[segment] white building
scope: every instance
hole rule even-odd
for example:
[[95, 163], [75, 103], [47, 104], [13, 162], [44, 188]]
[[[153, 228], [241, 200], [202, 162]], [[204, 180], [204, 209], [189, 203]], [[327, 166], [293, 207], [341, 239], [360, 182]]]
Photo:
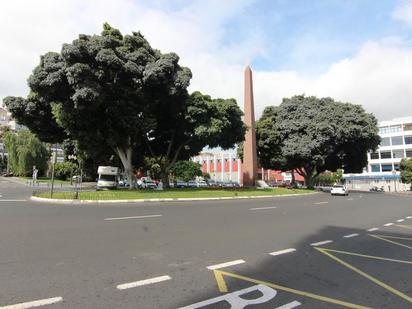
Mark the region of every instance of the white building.
[[400, 161], [404, 158], [412, 158], [412, 117], [406, 117], [404, 118], [399, 118], [388, 121], [383, 121], [379, 123], [379, 134], [381, 137], [381, 143], [376, 152], [368, 153], [368, 166], [362, 174], [343, 174], [350, 188], [355, 189], [368, 189], [372, 186], [383, 186], [386, 191], [394, 191], [407, 190], [411, 186], [401, 183], [400, 178], [399, 167]]

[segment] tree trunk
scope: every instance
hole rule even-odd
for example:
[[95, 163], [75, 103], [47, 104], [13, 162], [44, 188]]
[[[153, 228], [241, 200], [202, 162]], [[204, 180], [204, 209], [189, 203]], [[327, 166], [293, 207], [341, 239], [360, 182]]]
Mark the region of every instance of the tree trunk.
[[129, 147], [125, 149], [116, 148], [116, 151], [123, 165], [129, 184], [129, 190], [134, 189], [135, 186], [133, 169], [132, 162], [132, 149], [133, 148]]
[[306, 184], [307, 188], [312, 189], [314, 188], [314, 178], [315, 180], [314, 174], [314, 170], [311, 168], [304, 168], [305, 173], [304, 174], [305, 186]]
[[163, 186], [163, 188], [170, 188], [169, 181], [169, 175], [168, 171], [164, 172], [162, 170], [161, 175], [161, 179]]
[[295, 176], [295, 171], [293, 170], [291, 170], [291, 175], [292, 177], [291, 184], [293, 188], [297, 188]]

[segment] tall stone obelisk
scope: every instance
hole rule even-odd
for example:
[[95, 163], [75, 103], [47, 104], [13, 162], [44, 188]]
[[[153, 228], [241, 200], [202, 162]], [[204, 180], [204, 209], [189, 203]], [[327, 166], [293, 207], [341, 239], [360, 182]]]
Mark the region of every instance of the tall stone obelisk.
[[250, 187], [255, 186], [257, 178], [257, 160], [256, 141], [255, 122], [254, 107], [253, 88], [252, 71], [249, 65], [245, 70], [244, 76], [245, 80], [244, 99], [244, 122], [247, 127], [247, 131], [245, 135], [244, 147], [243, 152], [243, 187]]

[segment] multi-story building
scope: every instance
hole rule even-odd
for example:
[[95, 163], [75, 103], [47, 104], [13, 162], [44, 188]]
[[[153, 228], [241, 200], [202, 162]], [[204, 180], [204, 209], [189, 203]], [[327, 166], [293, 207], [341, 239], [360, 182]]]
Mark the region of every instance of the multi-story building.
[[406, 190], [410, 186], [401, 183], [399, 169], [400, 161], [404, 158], [412, 158], [412, 117], [406, 117], [385, 121], [379, 122], [379, 134], [381, 137], [381, 142], [379, 148], [374, 152], [368, 154], [368, 165], [362, 174], [345, 174], [344, 177], [353, 189], [368, 189], [371, 185], [383, 186], [386, 191], [391, 191]]
[[[202, 172], [209, 173], [212, 180], [225, 182], [230, 181], [238, 183], [242, 185], [243, 181], [242, 164], [241, 159], [237, 157], [236, 153], [228, 151], [230, 152], [211, 153], [213, 152], [204, 152], [192, 158], [192, 161], [199, 163], [202, 167]], [[290, 183], [292, 180], [292, 174], [288, 172], [284, 172], [259, 168], [257, 169], [258, 180], [263, 180], [269, 183]], [[303, 183], [303, 178], [295, 172], [295, 180], [299, 182]]]

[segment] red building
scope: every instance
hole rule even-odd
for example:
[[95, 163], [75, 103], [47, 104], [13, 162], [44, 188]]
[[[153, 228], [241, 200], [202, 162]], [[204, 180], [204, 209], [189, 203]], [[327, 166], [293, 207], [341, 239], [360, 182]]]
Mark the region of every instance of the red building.
[[[229, 181], [236, 182], [243, 185], [242, 161], [233, 153], [228, 153], [224, 152], [220, 153], [206, 153], [206, 152], [192, 158], [192, 161], [200, 163], [202, 167], [202, 172], [209, 173], [212, 180], [219, 181]], [[291, 173], [265, 169], [259, 167], [257, 170], [258, 179], [266, 181], [268, 183], [289, 183], [292, 181], [292, 177]], [[295, 180], [302, 183], [304, 182], [304, 178], [295, 172]]]

